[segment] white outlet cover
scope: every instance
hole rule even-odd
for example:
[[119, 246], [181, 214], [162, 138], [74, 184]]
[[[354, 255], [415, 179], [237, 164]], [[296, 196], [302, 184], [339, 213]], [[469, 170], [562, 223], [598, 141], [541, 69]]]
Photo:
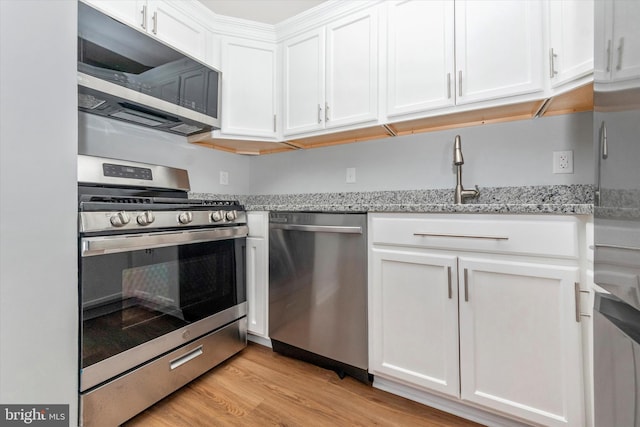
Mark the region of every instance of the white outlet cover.
[[228, 171], [220, 171], [220, 184], [223, 185], [228, 185], [229, 181]]
[[346, 183], [355, 183], [356, 181], [356, 169], [352, 167], [346, 169]]
[[557, 151], [553, 152], [553, 174], [573, 174], [573, 150], [568, 150], [566, 151]]

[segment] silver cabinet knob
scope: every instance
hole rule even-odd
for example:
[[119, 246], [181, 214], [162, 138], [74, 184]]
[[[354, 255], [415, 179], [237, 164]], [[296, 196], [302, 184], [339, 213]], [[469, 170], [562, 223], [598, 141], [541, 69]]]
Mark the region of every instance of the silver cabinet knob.
[[211, 217], [212, 221], [217, 222], [218, 222], [224, 219], [225, 217], [223, 211], [214, 211], [213, 213], [212, 211]]
[[145, 226], [150, 224], [154, 222], [155, 221], [155, 217], [151, 211], [146, 211], [137, 216], [137, 223], [142, 226]]
[[232, 221], [236, 219], [237, 219], [237, 213], [235, 210], [231, 210], [226, 212], [226, 218], [228, 221]]
[[110, 223], [115, 227], [122, 227], [129, 223], [130, 222], [130, 218], [128, 214], [123, 211], [121, 211], [116, 213], [110, 217]]
[[178, 222], [181, 224], [188, 224], [192, 222], [193, 221], [193, 217], [192, 213], [187, 211], [188, 212], [183, 212], [178, 215]]

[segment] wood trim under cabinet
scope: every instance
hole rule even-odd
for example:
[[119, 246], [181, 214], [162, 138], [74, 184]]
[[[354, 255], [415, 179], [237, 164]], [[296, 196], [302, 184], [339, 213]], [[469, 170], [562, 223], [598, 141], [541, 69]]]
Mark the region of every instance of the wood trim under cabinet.
[[209, 138], [205, 136], [188, 139], [194, 144], [238, 154], [255, 155], [269, 154], [301, 149], [306, 149], [372, 140], [412, 134], [511, 121], [533, 119], [538, 114], [543, 117], [589, 111], [593, 111], [593, 82], [551, 98], [435, 116], [378, 125], [357, 129], [277, 142]]

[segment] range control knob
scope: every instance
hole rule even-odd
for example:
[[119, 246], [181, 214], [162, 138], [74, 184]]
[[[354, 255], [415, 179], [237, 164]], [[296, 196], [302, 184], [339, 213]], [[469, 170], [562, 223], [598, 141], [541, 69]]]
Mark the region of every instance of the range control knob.
[[183, 212], [178, 215], [178, 222], [181, 224], [188, 224], [192, 222], [193, 220], [193, 216], [191, 212], [187, 211], [188, 212]]
[[231, 210], [226, 212], [226, 219], [229, 221], [234, 221], [236, 218], [237, 220], [237, 213], [235, 210]]
[[137, 222], [139, 225], [144, 226], [148, 225], [154, 222], [155, 221], [155, 217], [151, 211], [146, 211], [137, 216]]
[[121, 211], [116, 213], [110, 217], [110, 223], [115, 227], [122, 227], [129, 223], [130, 222], [130, 218], [128, 214], [123, 211]]
[[224, 219], [225, 218], [224, 213], [223, 211], [215, 211], [211, 213], [211, 220], [214, 222], [218, 222]]

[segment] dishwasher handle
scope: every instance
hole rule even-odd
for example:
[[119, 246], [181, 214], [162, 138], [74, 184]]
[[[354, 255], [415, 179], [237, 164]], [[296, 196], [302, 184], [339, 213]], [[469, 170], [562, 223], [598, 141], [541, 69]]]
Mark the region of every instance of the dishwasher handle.
[[362, 234], [363, 232], [362, 227], [358, 226], [337, 226], [315, 225], [284, 224], [275, 223], [271, 223], [270, 226], [271, 229], [278, 229], [294, 231], [313, 232], [333, 233], [352, 234]]

